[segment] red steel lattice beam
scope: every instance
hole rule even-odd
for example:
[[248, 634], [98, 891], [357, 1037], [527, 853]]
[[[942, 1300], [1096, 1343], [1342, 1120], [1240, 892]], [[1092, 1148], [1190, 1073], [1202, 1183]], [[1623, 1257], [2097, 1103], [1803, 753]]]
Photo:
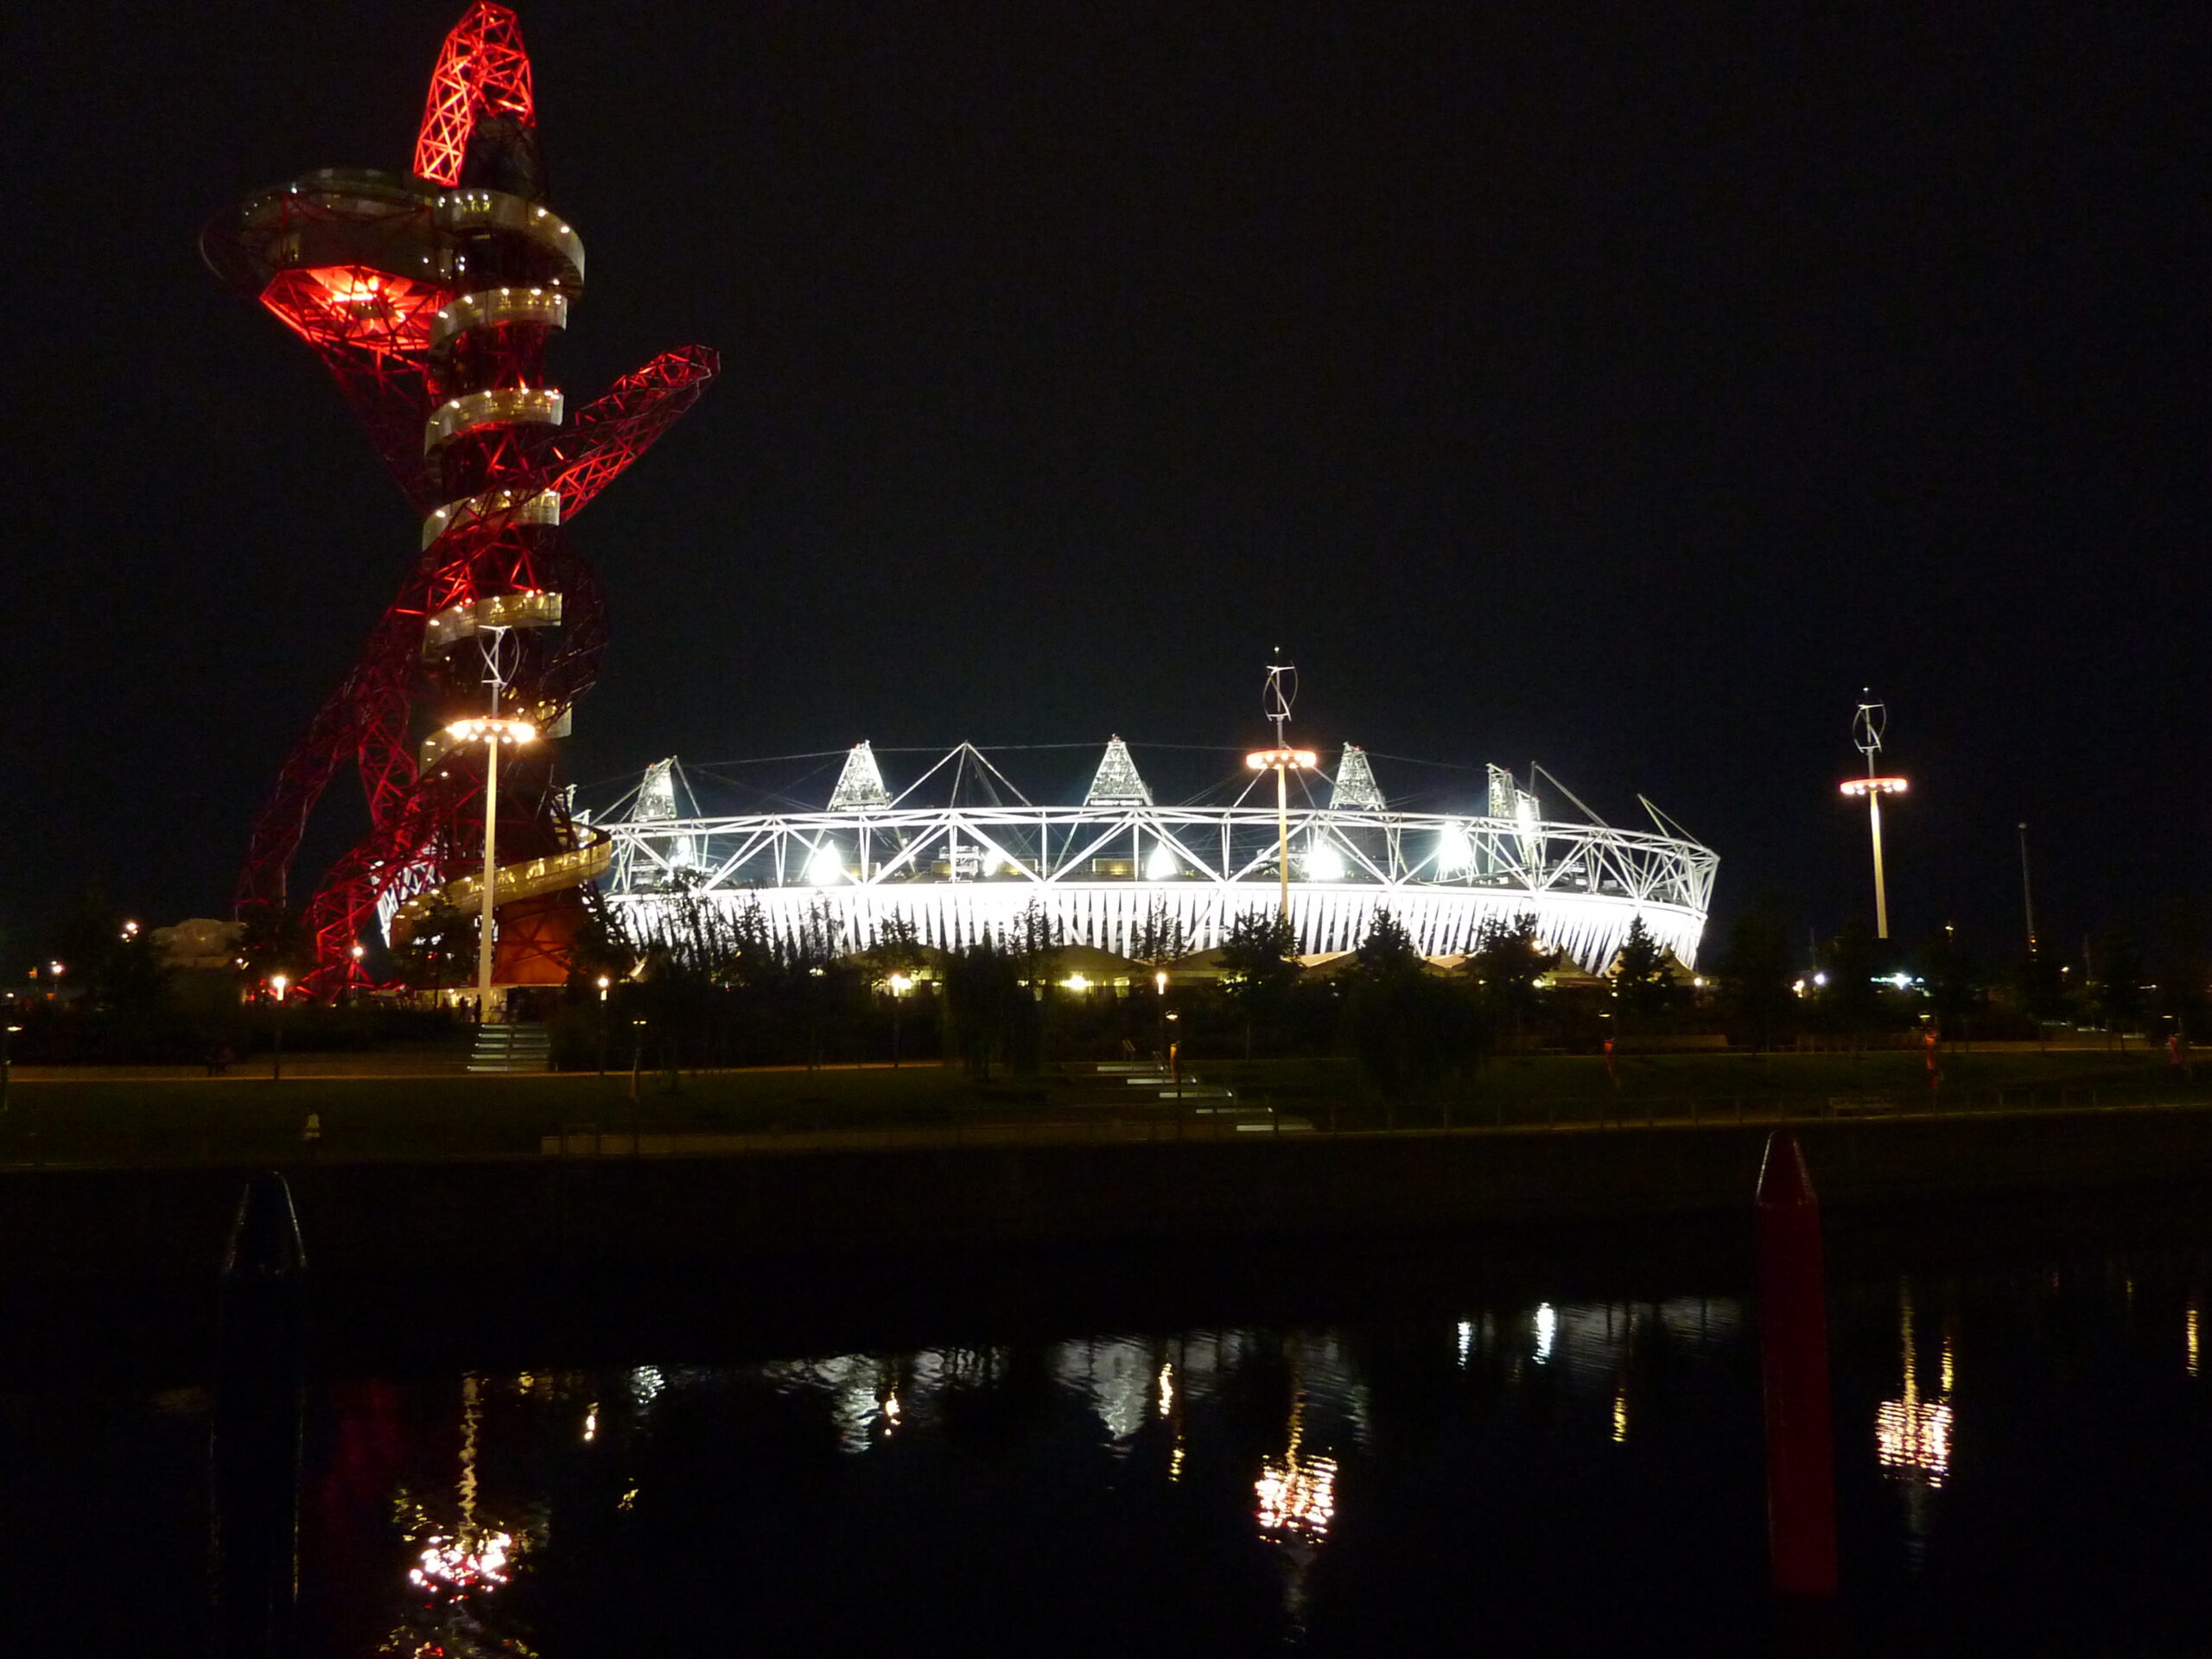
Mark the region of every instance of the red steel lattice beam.
[[518, 19], [510, 9], [480, 0], [448, 33], [434, 71], [415, 152], [414, 170], [418, 176], [450, 188], [460, 182], [469, 139], [478, 122], [488, 115], [512, 115], [523, 127], [535, 126], [531, 66], [524, 47]]

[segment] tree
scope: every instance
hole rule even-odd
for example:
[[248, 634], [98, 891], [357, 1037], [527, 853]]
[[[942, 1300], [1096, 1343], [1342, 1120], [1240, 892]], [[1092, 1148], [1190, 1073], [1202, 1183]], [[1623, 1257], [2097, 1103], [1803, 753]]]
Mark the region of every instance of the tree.
[[1639, 915], [1633, 918], [1614, 966], [1614, 990], [1624, 1020], [1658, 1016], [1669, 1011], [1675, 999], [1675, 984], [1664, 947], [1655, 938]]
[[474, 953], [475, 918], [442, 899], [418, 916], [404, 938], [397, 938], [390, 951], [391, 968], [401, 982], [413, 990], [435, 992], [450, 984], [467, 984]]
[[1255, 1026], [1273, 1021], [1279, 1016], [1300, 970], [1293, 956], [1296, 942], [1292, 925], [1275, 909], [1244, 912], [1231, 922], [1220, 946], [1226, 988], [1243, 1025], [1245, 1058], [1251, 1058]]
[[893, 913], [884, 918], [878, 925], [875, 942], [862, 954], [880, 984], [896, 976], [911, 976], [927, 963], [927, 950], [920, 942], [918, 931], [911, 918]]
[[251, 977], [264, 981], [280, 971], [296, 981], [313, 964], [313, 944], [308, 936], [302, 913], [295, 906], [257, 906], [244, 914], [239, 948]]
[[47, 935], [45, 957], [64, 964], [63, 984], [79, 988], [84, 1012], [119, 1015], [125, 1025], [140, 1025], [156, 1015], [168, 972], [150, 933], [125, 920], [97, 887], [85, 891]]
[[601, 977], [616, 982], [627, 978], [637, 964], [640, 955], [620, 919], [594, 887], [584, 888], [585, 915], [570, 940], [569, 986], [578, 992], [594, 989]]
[[1369, 931], [1356, 950], [1354, 972], [1364, 979], [1385, 979], [1422, 971], [1423, 963], [1407, 929], [1387, 908], [1376, 908]]
[[1027, 1016], [1029, 1004], [1020, 983], [1020, 969], [1014, 958], [987, 937], [972, 946], [946, 953], [943, 965], [950, 1049], [959, 1055], [969, 1073], [988, 1083], [993, 1058], [1006, 1051], [1018, 1025]]
[[1947, 926], [1924, 940], [1918, 954], [1919, 974], [1940, 1035], [1947, 1039], [1960, 1040], [1971, 1036], [1970, 1020], [1986, 1001], [1984, 976], [1977, 962], [1957, 944], [1952, 930]]
[[1130, 954], [1137, 960], [1164, 967], [1179, 960], [1189, 952], [1189, 937], [1179, 914], [1173, 911], [1164, 898], [1154, 897], [1135, 933]]
[[893, 1064], [896, 1066], [901, 1060], [903, 1010], [906, 993], [916, 974], [925, 963], [928, 956], [919, 939], [918, 931], [911, 918], [895, 914], [886, 917], [879, 925], [875, 942], [864, 954], [873, 982], [890, 992], [893, 1034]]
[[1370, 1086], [1392, 1101], [1433, 1088], [1465, 1047], [1468, 1027], [1466, 1001], [1453, 987], [1430, 973], [1403, 925], [1387, 910], [1377, 910], [1367, 935], [1356, 951], [1346, 1017], [1354, 1052]]
[[2072, 1012], [2072, 990], [2059, 963], [2051, 956], [2031, 950], [2016, 959], [2008, 976], [2007, 995], [2018, 1009], [2036, 1022], [2039, 1033], [2043, 1026], [2065, 1020]]
[[1856, 1047], [1878, 1022], [1882, 1005], [1875, 981], [1881, 963], [1873, 934], [1862, 920], [1848, 923], [1826, 946], [1818, 977], [1827, 982], [1816, 985], [1816, 1006], [1831, 1026], [1849, 1036]]
[[1733, 1022], [1761, 1051], [1774, 1047], [1777, 1036], [1794, 1022], [1798, 1007], [1792, 986], [1796, 977], [1780, 905], [1771, 893], [1762, 893], [1733, 922], [1719, 969], [1723, 1001]]
[[2212, 997], [2208, 997], [2208, 965], [2204, 938], [2196, 902], [2186, 895], [2166, 909], [2153, 966], [2155, 1013], [2186, 1043], [2202, 1039], [2212, 1027]]
[[2127, 1033], [2141, 1030], [2148, 1004], [2144, 985], [2145, 975], [2142, 951], [2133, 937], [2124, 930], [2114, 928], [2105, 931], [2096, 941], [2093, 957], [2092, 993], [2097, 1017], [2106, 1031], [2118, 1037], [2123, 1048]]
[[1483, 925], [1474, 947], [1459, 966], [1460, 974], [1475, 983], [1478, 1005], [1494, 1036], [1501, 1038], [1510, 1027], [1515, 1048], [1522, 1045], [1527, 1026], [1539, 1007], [1537, 985], [1544, 963], [1535, 914], [1524, 911], [1509, 920], [1495, 918]]
[[867, 995], [863, 975], [841, 955], [846, 925], [829, 899], [818, 898], [806, 906], [784, 952], [787, 985], [797, 1004], [808, 1039], [807, 1064], [820, 1066], [849, 1031]]

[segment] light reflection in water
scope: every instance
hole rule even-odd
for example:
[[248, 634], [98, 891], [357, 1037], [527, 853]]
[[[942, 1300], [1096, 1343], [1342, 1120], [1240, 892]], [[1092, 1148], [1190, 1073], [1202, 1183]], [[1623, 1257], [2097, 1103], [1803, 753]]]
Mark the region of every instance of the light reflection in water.
[[1334, 1514], [1337, 1464], [1325, 1456], [1302, 1459], [1294, 1455], [1280, 1464], [1266, 1460], [1255, 1484], [1258, 1522], [1262, 1533], [1289, 1533], [1318, 1541], [1326, 1532]]
[[1286, 1450], [1281, 1460], [1264, 1459], [1255, 1485], [1259, 1527], [1262, 1533], [1318, 1542], [1325, 1536], [1334, 1515], [1337, 1464], [1333, 1459], [1305, 1451], [1305, 1422], [1307, 1406], [1302, 1343], [1292, 1349], [1291, 1403], [1286, 1430]]
[[526, 1656], [536, 1651], [513, 1636], [495, 1633], [487, 1624], [485, 1599], [512, 1583], [513, 1567], [533, 1541], [527, 1529], [480, 1517], [480, 1471], [485, 1394], [480, 1376], [471, 1372], [462, 1377], [458, 1471], [454, 1494], [455, 1522], [448, 1527], [435, 1524], [427, 1507], [400, 1492], [398, 1507], [409, 1542], [421, 1544], [405, 1578], [410, 1592], [405, 1623], [387, 1639], [385, 1650], [425, 1659], [493, 1653]]
[[2184, 1335], [2186, 1374], [2192, 1378], [2198, 1376], [2200, 1370], [2200, 1344], [2199, 1314], [2193, 1292], [2185, 1313]]
[[1151, 1417], [1156, 1369], [1154, 1345], [1130, 1339], [1116, 1338], [1061, 1344], [1054, 1350], [1053, 1375], [1062, 1385], [1085, 1399], [1104, 1428], [1108, 1438], [1118, 1445], [1128, 1441]]
[[1548, 1302], [1539, 1305], [1534, 1320], [1535, 1342], [1534, 1358], [1540, 1363], [1548, 1363], [1552, 1355], [1558, 1322], [1556, 1313]]
[[476, 1589], [494, 1589], [509, 1582], [507, 1568], [514, 1539], [504, 1530], [480, 1535], [473, 1546], [457, 1538], [433, 1536], [420, 1554], [419, 1564], [410, 1572], [410, 1581], [419, 1588], [460, 1595]]
[[1909, 1282], [1900, 1287], [1904, 1389], [1899, 1399], [1882, 1402], [1878, 1410], [1876, 1426], [1878, 1459], [1883, 1466], [1930, 1490], [1940, 1488], [1949, 1475], [1953, 1414], [1949, 1398], [1954, 1365], [1948, 1339], [1942, 1350], [1942, 1385], [1937, 1398], [1923, 1400], [1918, 1389], [1914, 1307]]

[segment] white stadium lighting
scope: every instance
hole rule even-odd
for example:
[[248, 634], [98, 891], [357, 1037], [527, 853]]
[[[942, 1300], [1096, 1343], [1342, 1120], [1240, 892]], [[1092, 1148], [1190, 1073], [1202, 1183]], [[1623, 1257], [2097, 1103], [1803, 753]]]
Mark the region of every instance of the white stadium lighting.
[[1465, 827], [1455, 822], [1448, 822], [1440, 828], [1436, 837], [1434, 856], [1436, 873], [1440, 877], [1449, 878], [1465, 874], [1474, 863], [1474, 845]]
[[1300, 955], [1354, 949], [1387, 909], [1427, 956], [1468, 951], [1487, 925], [1533, 913], [1540, 935], [1593, 972], [1611, 964], [1636, 917], [1688, 969], [1694, 966], [1719, 857], [1655, 810], [1649, 830], [1533, 817], [1519, 787], [1501, 786], [1494, 814], [1480, 789], [1454, 813], [1398, 811], [1364, 787], [1325, 806], [1327, 780], [1358, 772], [1338, 760], [1302, 805], [1279, 806], [1267, 767], [1236, 766], [1240, 786], [1257, 771], [1262, 787], [1182, 804], [1151, 799], [1125, 750], [1062, 804], [1033, 800], [975, 747], [961, 744], [893, 791], [864, 748], [838, 779], [837, 803], [722, 816], [670, 816], [658, 790], [632, 812], [594, 821], [613, 843], [607, 899], [637, 938], [684, 948], [688, 904], [707, 903], [731, 917], [753, 911], [772, 937], [795, 943], [827, 916], [842, 951], [867, 949], [895, 921], [930, 949], [957, 949], [1013, 934], [1038, 917], [1061, 939], [1134, 958], [1162, 925], [1176, 928], [1191, 950], [1211, 949], [1243, 916], [1280, 913], [1283, 836], [1292, 850], [1287, 911]]
[[1304, 858], [1305, 873], [1309, 880], [1324, 883], [1342, 882], [1346, 875], [1345, 861], [1338, 849], [1326, 841], [1317, 838], [1311, 845]]

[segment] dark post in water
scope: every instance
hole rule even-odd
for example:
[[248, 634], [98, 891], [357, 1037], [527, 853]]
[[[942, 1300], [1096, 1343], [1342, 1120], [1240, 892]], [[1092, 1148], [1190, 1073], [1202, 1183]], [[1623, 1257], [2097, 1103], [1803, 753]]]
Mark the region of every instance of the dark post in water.
[[1767, 1455], [1767, 1482], [1773, 1586], [1777, 1594], [1832, 1599], [1838, 1590], [1838, 1574], [1828, 1363], [1819, 1205], [1797, 1141], [1788, 1130], [1777, 1129], [1769, 1138], [1756, 1195], [1762, 1370]]
[[211, 1566], [219, 1654], [264, 1659], [289, 1652], [298, 1586], [298, 1491], [302, 1426], [302, 1331], [306, 1264], [291, 1194], [282, 1175], [272, 1172], [253, 1177], [242, 1197], [223, 1266], [213, 1424]]

